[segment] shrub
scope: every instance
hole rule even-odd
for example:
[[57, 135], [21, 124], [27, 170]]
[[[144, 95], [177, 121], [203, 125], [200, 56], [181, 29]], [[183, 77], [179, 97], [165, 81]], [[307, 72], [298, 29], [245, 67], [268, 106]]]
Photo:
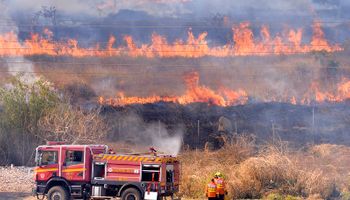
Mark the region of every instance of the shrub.
[[272, 193], [270, 194], [263, 199], [267, 200], [284, 200], [283, 196], [277, 193]]
[[0, 152], [3, 156], [0, 160], [0, 164], [5, 164], [12, 163], [25, 165], [33, 158], [33, 150], [40, 139], [35, 136], [38, 129], [38, 121], [45, 113], [55, 107], [59, 101], [58, 95], [52, 88], [50, 83], [42, 79], [38, 79], [32, 83], [25, 82], [20, 75], [11, 79], [9, 84], [1, 88], [0, 89], [0, 102], [2, 107], [2, 111], [0, 114], [0, 141], [1, 145]]
[[341, 199], [344, 200], [350, 200], [350, 192], [349, 191], [345, 191], [341, 193]]

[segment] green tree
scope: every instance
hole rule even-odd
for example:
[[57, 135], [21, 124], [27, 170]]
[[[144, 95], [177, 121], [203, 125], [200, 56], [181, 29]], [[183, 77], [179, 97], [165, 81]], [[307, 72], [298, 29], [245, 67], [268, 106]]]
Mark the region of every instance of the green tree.
[[31, 159], [33, 146], [44, 138], [38, 138], [36, 133], [38, 130], [38, 122], [44, 114], [55, 107], [60, 101], [58, 93], [52, 88], [50, 83], [41, 78], [38, 79], [31, 83], [26, 82], [21, 75], [11, 78], [10, 83], [0, 89], [0, 103], [3, 111], [0, 114], [0, 156], [5, 156], [7, 162], [11, 161], [15, 164], [26, 164]]

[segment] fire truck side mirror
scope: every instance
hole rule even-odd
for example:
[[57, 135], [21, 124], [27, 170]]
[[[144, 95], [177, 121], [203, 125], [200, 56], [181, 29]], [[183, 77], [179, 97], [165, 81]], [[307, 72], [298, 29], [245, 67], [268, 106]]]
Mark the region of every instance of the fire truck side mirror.
[[37, 157], [38, 156], [36, 160], [36, 162], [37, 166], [41, 166], [42, 164], [42, 152], [43, 151], [39, 150], [38, 151]]

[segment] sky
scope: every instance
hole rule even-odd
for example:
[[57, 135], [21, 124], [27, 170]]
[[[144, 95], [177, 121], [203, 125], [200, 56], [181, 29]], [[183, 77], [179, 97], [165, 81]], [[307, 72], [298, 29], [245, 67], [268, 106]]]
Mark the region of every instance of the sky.
[[346, 11], [350, 6], [350, 2], [346, 0], [295, 0], [291, 1], [283, 0], [200, 0], [30, 0], [2, 0], [2, 3], [6, 5], [11, 13], [16, 13], [22, 11], [34, 11], [39, 10], [43, 6], [55, 6], [57, 10], [68, 15], [87, 15], [99, 17], [103, 17], [108, 15], [117, 13], [121, 10], [125, 9], [139, 11], [143, 11], [153, 16], [162, 17], [179, 17], [186, 15], [202, 17], [219, 13], [225, 15], [235, 16], [244, 13], [262, 15], [267, 13], [270, 15], [285, 15], [289, 13], [296, 15], [317, 15], [321, 18], [326, 17], [344, 17], [348, 15]]
[[[213, 37], [215, 41], [226, 42], [231, 39], [232, 27], [238, 23], [246, 21], [251, 21], [256, 35], [262, 25], [268, 25], [273, 34], [281, 32], [287, 27], [297, 29], [302, 28], [309, 36], [311, 32], [311, 25], [315, 20], [322, 21], [328, 38], [337, 42], [347, 40], [348, 36], [350, 17], [350, 1], [344, 0], [222, 0], [100, 0], [0, 0], [0, 7], [3, 11], [0, 15], [0, 24], [8, 23], [0, 27], [0, 33], [14, 31], [20, 34], [20, 38], [25, 37], [33, 31], [28, 25], [33, 24], [35, 14], [44, 11], [44, 7], [55, 7], [57, 24], [65, 26], [70, 23], [77, 25], [81, 23], [98, 23], [112, 25], [109, 30], [105, 28], [85, 26], [80, 30], [66, 30], [60, 32], [54, 29], [55, 34], [63, 37], [62, 32], [73, 37], [82, 36], [83, 40], [88, 41], [93, 40], [97, 41], [109, 35], [121, 35], [130, 34], [142, 41], [148, 40], [153, 31], [167, 36], [171, 41], [179, 37], [186, 38], [188, 28], [192, 27], [195, 34], [207, 31], [209, 40]], [[170, 25], [178, 25], [175, 20], [179, 20], [181, 29], [174, 29], [158, 28], [145, 30], [138, 27], [140, 23], [131, 24], [133, 20], [146, 21], [153, 25], [159, 26], [161, 24]], [[216, 26], [217, 21], [221, 22], [228, 18], [228, 23], [225, 30], [201, 29], [195, 26], [201, 24]], [[44, 17], [45, 13], [41, 13], [37, 25], [50, 25], [50, 20]], [[125, 30], [115, 26], [113, 22], [120, 22], [124, 25], [131, 26]], [[84, 37], [84, 33], [89, 33], [88, 37]], [[11, 20], [11, 27], [7, 20]], [[33, 30], [38, 33], [42, 30]]]

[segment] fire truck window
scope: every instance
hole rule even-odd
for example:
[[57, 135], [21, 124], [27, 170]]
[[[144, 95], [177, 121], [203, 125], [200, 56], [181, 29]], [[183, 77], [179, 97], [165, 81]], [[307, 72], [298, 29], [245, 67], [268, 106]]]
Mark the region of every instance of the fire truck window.
[[167, 165], [166, 168], [166, 178], [167, 182], [173, 182], [174, 180], [173, 181], [174, 177], [174, 166], [172, 165]]
[[159, 181], [160, 168], [158, 165], [157, 167], [149, 166], [144, 165], [142, 168], [142, 181], [149, 181], [151, 182], [155, 181]]
[[169, 170], [166, 171], [166, 176], [167, 182], [173, 182], [173, 171]]
[[43, 151], [41, 155], [41, 165], [48, 165], [55, 164], [59, 163], [57, 161], [57, 151]]
[[65, 162], [67, 166], [72, 165], [79, 164], [83, 163], [83, 151], [66, 151], [66, 157]]

